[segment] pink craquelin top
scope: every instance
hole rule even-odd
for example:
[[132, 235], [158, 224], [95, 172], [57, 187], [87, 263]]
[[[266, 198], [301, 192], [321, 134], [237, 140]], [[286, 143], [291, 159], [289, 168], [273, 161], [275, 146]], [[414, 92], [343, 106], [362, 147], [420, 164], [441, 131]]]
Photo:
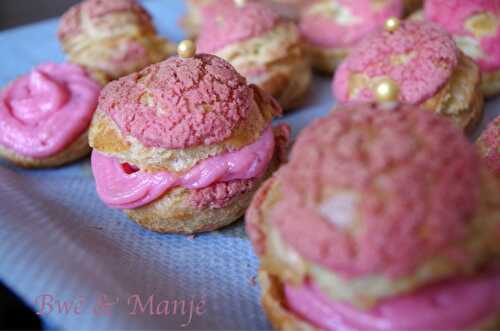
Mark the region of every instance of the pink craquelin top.
[[[347, 278], [378, 274], [394, 278], [410, 274], [436, 254], [465, 265], [473, 259], [461, 244], [466, 236], [478, 204], [480, 187], [479, 174], [480, 162], [473, 147], [461, 132], [448, 121], [430, 112], [418, 111], [409, 106], [389, 112], [362, 105], [341, 109], [313, 123], [300, 134], [292, 151], [290, 162], [279, 170], [275, 178], [283, 198], [271, 209], [268, 222], [279, 232], [281, 238], [304, 259]], [[258, 251], [263, 252], [261, 236], [256, 227], [248, 224], [249, 234]]]
[[417, 291], [413, 293], [388, 299], [378, 304], [370, 310], [364, 311], [344, 303], [334, 302], [323, 294], [314, 284], [307, 283], [303, 287], [297, 288], [285, 286], [285, 294], [288, 307], [296, 314], [326, 331], [390, 331], [455, 330], [475, 329], [495, 318], [500, 308], [500, 271], [493, 272], [468, 278], [450, 280]]
[[451, 36], [433, 23], [405, 21], [396, 32], [384, 32], [376, 33], [360, 42], [337, 70], [333, 83], [333, 92], [337, 100], [341, 102], [356, 101], [371, 102], [374, 98], [371, 88], [366, 88], [357, 95], [351, 98], [350, 83], [351, 77], [356, 74], [364, 75], [371, 79], [379, 77], [387, 77], [395, 81], [400, 88], [400, 101], [404, 103], [419, 104], [434, 96], [449, 80], [458, 63], [459, 51]]
[[492, 33], [488, 33], [482, 36], [477, 36], [466, 27], [467, 20], [476, 15], [484, 13], [489, 13], [493, 15], [497, 21], [500, 21], [500, 0], [494, 0], [429, 0], [425, 2], [425, 15], [428, 20], [435, 22], [456, 37], [471, 37], [479, 40], [479, 44], [484, 56], [474, 59], [478, 64], [482, 70], [487, 72], [500, 70], [500, 24], [497, 23], [496, 28]]
[[111, 82], [103, 89], [99, 102], [99, 109], [109, 115], [125, 135], [130, 135], [140, 141], [144, 146], [171, 149], [178, 149], [218, 143], [230, 137], [238, 124], [248, 116], [253, 102], [253, 91], [244, 78], [227, 62], [215, 56], [204, 54], [191, 58], [184, 59], [177, 57], [172, 57], [162, 62], [150, 66], [141, 71]]
[[21, 77], [10, 84], [0, 93], [0, 144], [22, 155], [35, 158], [42, 158], [52, 156], [60, 152], [74, 141], [87, 130], [96, 107], [100, 90], [98, 83], [91, 79], [80, 66], [69, 64], [45, 64], [37, 67], [29, 74]]
[[197, 42], [198, 53], [213, 53], [225, 47], [225, 46], [257, 37], [271, 30], [280, 22], [280, 18], [277, 13], [264, 4], [256, 2], [249, 2], [240, 8], [231, 0], [221, 0], [214, 3], [203, 8], [203, 12], [204, 20], [200, 35]]
[[154, 173], [143, 171], [127, 164], [122, 164], [116, 159], [104, 155], [94, 150], [92, 156], [92, 167], [98, 193], [101, 199], [109, 206], [115, 208], [131, 209], [143, 206], [159, 198], [169, 190], [176, 187], [182, 187], [192, 190], [207, 188], [213, 184], [232, 181], [259, 178], [265, 173], [274, 153], [275, 141], [272, 130], [270, 126], [256, 142], [239, 150], [215, 156], [202, 161], [184, 174], [164, 172], [158, 172]]
[[[377, 4], [371, 0], [354, 1], [348, 0], [330, 0], [335, 11], [333, 17], [324, 12], [311, 14], [306, 13], [302, 16], [299, 27], [304, 38], [310, 43], [316, 46], [330, 48], [351, 47], [369, 33], [382, 27], [385, 21], [392, 16], [401, 17], [403, 12], [403, 5], [401, 0], [388, 0], [383, 3], [377, 2]], [[340, 14], [339, 5], [347, 11], [353, 16], [353, 21], [348, 23], [341, 23], [338, 17], [336, 16]]]

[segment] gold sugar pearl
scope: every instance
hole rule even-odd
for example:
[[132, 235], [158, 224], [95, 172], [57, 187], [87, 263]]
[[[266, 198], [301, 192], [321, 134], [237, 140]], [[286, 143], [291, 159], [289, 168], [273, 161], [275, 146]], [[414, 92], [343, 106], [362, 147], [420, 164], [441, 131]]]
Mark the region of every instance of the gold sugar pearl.
[[237, 7], [241, 7], [245, 6], [246, 2], [246, 0], [234, 0], [234, 2]]
[[397, 30], [401, 26], [401, 22], [399, 18], [395, 17], [390, 17], [389, 20], [388, 18], [384, 24], [384, 26], [385, 30], [389, 32], [393, 32]]
[[185, 40], [181, 42], [180, 42], [178, 46], [177, 51], [178, 55], [183, 58], [190, 58], [195, 56], [196, 52], [196, 46], [194, 42], [190, 40]]
[[379, 103], [394, 103], [398, 101], [399, 95], [399, 87], [393, 80], [389, 79], [382, 79], [377, 85], [375, 89], [375, 97]]

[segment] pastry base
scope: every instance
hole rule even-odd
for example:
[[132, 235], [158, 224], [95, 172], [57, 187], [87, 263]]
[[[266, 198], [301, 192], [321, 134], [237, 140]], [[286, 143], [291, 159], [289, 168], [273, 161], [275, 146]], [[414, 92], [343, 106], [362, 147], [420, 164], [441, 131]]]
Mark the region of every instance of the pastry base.
[[34, 158], [21, 155], [12, 150], [0, 145], [0, 157], [1, 157], [20, 167], [29, 168], [45, 168], [58, 167], [81, 159], [89, 154], [91, 150], [88, 143], [88, 132], [85, 132], [74, 142], [62, 151], [57, 154], [56, 155], [44, 158]]

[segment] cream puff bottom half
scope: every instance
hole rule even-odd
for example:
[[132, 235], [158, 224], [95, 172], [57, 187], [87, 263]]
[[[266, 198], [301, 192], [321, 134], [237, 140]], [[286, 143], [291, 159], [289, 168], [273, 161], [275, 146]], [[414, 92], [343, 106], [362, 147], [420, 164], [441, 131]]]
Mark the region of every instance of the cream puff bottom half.
[[10, 149], [0, 145], [0, 156], [18, 166], [26, 168], [41, 168], [58, 167], [78, 160], [88, 155], [91, 150], [88, 143], [88, 132], [85, 133], [63, 150], [55, 155], [44, 158], [35, 158], [21, 155]]

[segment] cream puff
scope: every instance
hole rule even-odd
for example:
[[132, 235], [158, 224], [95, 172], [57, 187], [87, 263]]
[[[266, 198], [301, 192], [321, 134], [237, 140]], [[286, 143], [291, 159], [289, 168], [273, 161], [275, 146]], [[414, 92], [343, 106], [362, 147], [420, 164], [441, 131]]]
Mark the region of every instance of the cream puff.
[[436, 23], [452, 35], [460, 49], [477, 63], [482, 74], [482, 80], [481, 89], [486, 96], [492, 96], [500, 94], [500, 1], [496, 0], [470, 0], [466, 1], [454, 0], [429, 0], [425, 2], [424, 17], [428, 20]]
[[493, 170], [495, 174], [500, 175], [500, 116], [497, 116], [488, 126], [484, 132], [482, 133], [477, 142], [477, 146], [480, 154], [491, 169]]
[[403, 12], [402, 0], [385, 0], [381, 1], [365, 0], [315, 0], [304, 10], [299, 25], [301, 33], [306, 43], [306, 49], [311, 59], [314, 68], [325, 73], [332, 73], [350, 52], [353, 47], [368, 34], [383, 27], [385, 21], [391, 17], [401, 17]]
[[30, 73], [19, 78], [6, 86], [0, 93], [0, 157], [8, 160], [19, 166], [30, 168], [51, 167], [60, 166], [79, 159], [87, 155], [90, 151], [87, 136], [88, 128], [97, 105], [99, 94], [101, 89], [99, 84], [91, 78], [84, 69], [79, 66], [70, 64], [44, 64], [36, 67]]
[[253, 85], [248, 85], [245, 79], [227, 62], [213, 55], [194, 55], [190, 44], [184, 41], [179, 47], [179, 53], [186, 57], [175, 57], [110, 83], [103, 89], [89, 135], [90, 144], [94, 149], [92, 156], [92, 167], [99, 196], [109, 207], [125, 210], [129, 217], [144, 227], [157, 232], [192, 233], [214, 230], [234, 222], [243, 215], [254, 192], [260, 184], [283, 160], [289, 133], [288, 127], [282, 126], [271, 129], [271, 119], [282, 112], [279, 105], [269, 96]]
[[258, 190], [246, 215], [247, 231], [261, 262], [261, 282], [264, 308], [275, 328], [281, 330], [467, 330], [485, 326], [500, 327], [500, 269], [493, 270], [492, 263], [500, 259], [500, 181], [483, 166], [473, 147], [461, 131], [448, 121], [433, 113], [414, 109], [410, 104], [390, 109], [364, 104], [351, 104], [339, 108], [325, 118], [317, 120], [301, 132], [292, 150], [289, 163], [284, 166]]
[[300, 36], [297, 26], [293, 23], [282, 19], [269, 7], [261, 3], [248, 1], [238, 5], [232, 1], [221, 1], [205, 8], [206, 15], [212, 19], [205, 19], [202, 31], [197, 42], [199, 52], [214, 54], [226, 60], [234, 66], [237, 71], [245, 77], [250, 83], [255, 84], [274, 97], [286, 111], [299, 105], [308, 91], [311, 84], [311, 70], [310, 65], [304, 53]]
[[70, 62], [84, 66], [98, 80], [103, 84], [141, 69], [150, 64], [162, 61], [175, 50], [172, 44], [158, 35], [149, 14], [136, 0], [86, 0], [74, 6], [62, 16], [58, 33], [59, 39]]
[[[207, 6], [215, 3], [224, 1], [228, 2], [232, 2], [235, 0], [185, 0], [186, 8], [186, 15], [182, 17], [179, 23], [189, 37], [194, 39], [198, 37], [203, 23], [204, 17], [208, 17], [210, 20], [210, 13], [205, 14], [204, 10]], [[309, 0], [252, 0], [254, 1], [258, 1], [271, 7], [276, 13], [278, 15], [285, 19], [296, 21], [299, 19], [301, 10], [306, 6]]]
[[438, 113], [450, 119], [459, 126], [467, 130], [473, 129], [481, 118], [484, 107], [484, 98], [480, 90], [480, 73], [476, 64], [459, 50], [451, 37], [443, 30], [433, 23], [412, 21], [400, 22], [389, 20], [386, 29], [367, 38], [361, 42], [339, 67], [333, 80], [333, 92], [338, 102], [365, 101], [374, 101], [373, 89], [382, 79], [391, 79], [399, 85], [400, 93], [399, 101], [410, 104]]

